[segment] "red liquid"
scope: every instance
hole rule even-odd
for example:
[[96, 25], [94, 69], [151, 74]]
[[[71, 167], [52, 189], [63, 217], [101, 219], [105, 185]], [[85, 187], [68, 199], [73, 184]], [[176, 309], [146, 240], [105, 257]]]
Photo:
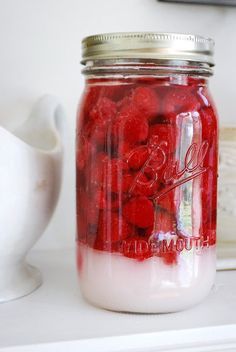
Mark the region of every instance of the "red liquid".
[[[177, 263], [179, 253], [183, 250], [188, 250], [183, 244], [185, 239], [201, 238], [203, 246], [215, 245], [216, 236], [217, 122], [213, 106], [203, 81], [189, 78], [188, 85], [175, 85], [170, 83], [169, 79], [149, 79], [113, 81], [89, 81], [78, 116], [76, 160], [77, 184], [77, 218], [78, 240], [97, 250], [121, 253], [128, 258], [144, 260], [154, 255], [161, 257], [166, 264], [173, 265]], [[154, 241], [169, 238], [175, 239], [175, 245], [156, 249]]]

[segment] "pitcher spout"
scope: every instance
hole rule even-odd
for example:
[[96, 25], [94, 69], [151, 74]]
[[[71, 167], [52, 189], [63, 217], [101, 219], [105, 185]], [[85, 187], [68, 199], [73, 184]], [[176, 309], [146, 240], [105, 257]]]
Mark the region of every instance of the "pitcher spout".
[[32, 147], [49, 153], [53, 151], [59, 151], [62, 147], [62, 141], [64, 138], [64, 129], [65, 113], [63, 108], [57, 98], [51, 95], [45, 95], [39, 99], [34, 106], [32, 111], [28, 119], [20, 126], [14, 131], [14, 135], [19, 138], [27, 144]]

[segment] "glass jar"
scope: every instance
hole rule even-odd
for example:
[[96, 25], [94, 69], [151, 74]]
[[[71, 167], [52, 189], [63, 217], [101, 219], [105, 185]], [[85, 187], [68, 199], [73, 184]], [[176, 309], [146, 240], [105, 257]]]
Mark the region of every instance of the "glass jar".
[[88, 37], [83, 42], [83, 61], [86, 86], [79, 109], [77, 121], [76, 163], [77, 181], [76, 195], [77, 199], [77, 264], [83, 296], [94, 305], [115, 311], [150, 313], [179, 311], [197, 303], [207, 296], [214, 282], [215, 268], [217, 170], [217, 152], [218, 136], [216, 112], [208, 90], [208, 78], [212, 73], [213, 42], [200, 36], [158, 33], [117, 33]]

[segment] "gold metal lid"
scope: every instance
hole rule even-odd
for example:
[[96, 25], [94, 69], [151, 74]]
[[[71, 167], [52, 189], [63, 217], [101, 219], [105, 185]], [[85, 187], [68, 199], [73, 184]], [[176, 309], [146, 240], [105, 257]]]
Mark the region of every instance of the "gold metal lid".
[[82, 62], [84, 65], [87, 61], [103, 59], [147, 59], [170, 60], [181, 60], [193, 62], [200, 62], [208, 64], [210, 66], [214, 66], [213, 56], [214, 48], [214, 42], [212, 39], [203, 37], [198, 35], [174, 33], [136, 32], [122, 32], [120, 33], [111, 33], [94, 35], [84, 38], [82, 42]]

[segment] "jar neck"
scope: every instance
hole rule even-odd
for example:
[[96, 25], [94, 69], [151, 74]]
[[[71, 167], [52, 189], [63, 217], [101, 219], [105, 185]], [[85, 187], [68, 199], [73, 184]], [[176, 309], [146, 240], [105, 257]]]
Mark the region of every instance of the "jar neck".
[[82, 72], [86, 75], [88, 79], [95, 79], [100, 77], [105, 78], [113, 77], [120, 78], [138, 76], [148, 76], [160, 78], [178, 76], [181, 81], [181, 76], [192, 76], [193, 78], [206, 80], [210, 76], [213, 74], [212, 68], [208, 64], [199, 62], [176, 61], [172, 60], [154, 60], [128, 59], [104, 60], [100, 59], [100, 60], [91, 61], [87, 61], [85, 67]]

